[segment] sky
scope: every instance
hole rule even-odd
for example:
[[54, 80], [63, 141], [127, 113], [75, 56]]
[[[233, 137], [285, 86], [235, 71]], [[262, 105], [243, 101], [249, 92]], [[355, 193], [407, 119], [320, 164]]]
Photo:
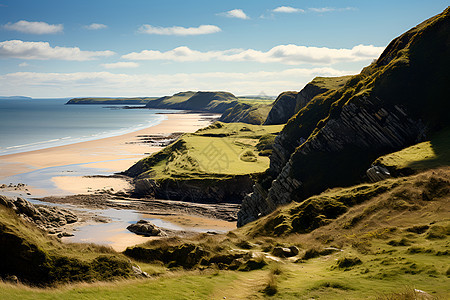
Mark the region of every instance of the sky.
[[304, 0], [300, 1], [260, 0], [233, 1], [201, 0], [88, 0], [0, 0], [0, 96], [20, 95], [41, 98], [66, 97], [102, 97], [164, 96], [187, 90], [229, 91], [239, 96], [263, 94], [273, 96], [288, 90], [298, 91], [316, 76], [339, 76], [359, 73], [362, 68], [378, 57], [391, 40], [428, 18], [441, 12], [448, 6], [448, 1], [432, 0], [377, 0]]

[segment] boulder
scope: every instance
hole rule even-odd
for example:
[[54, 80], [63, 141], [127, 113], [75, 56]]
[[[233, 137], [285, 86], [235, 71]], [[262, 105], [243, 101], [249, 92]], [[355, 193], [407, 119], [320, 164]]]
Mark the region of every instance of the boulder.
[[391, 175], [390, 173], [385, 167], [376, 165], [374, 166], [373, 166], [366, 171], [366, 174], [371, 181], [374, 182], [384, 180], [391, 177]]
[[294, 246], [290, 246], [292, 247], [276, 247], [272, 250], [272, 254], [275, 256], [280, 257], [289, 257], [296, 256], [299, 252], [298, 248]]
[[160, 236], [165, 235], [164, 232], [152, 223], [148, 221], [144, 220], [139, 220], [136, 224], [132, 224], [127, 227], [128, 230], [134, 233], [139, 235], [150, 236]]

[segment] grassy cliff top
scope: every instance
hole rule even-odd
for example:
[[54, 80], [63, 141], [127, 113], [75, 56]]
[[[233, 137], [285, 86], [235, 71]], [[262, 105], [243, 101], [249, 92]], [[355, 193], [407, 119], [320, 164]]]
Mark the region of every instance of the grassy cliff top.
[[353, 77], [353, 75], [345, 75], [347, 76], [333, 77], [315, 77], [309, 84], [317, 86], [320, 88], [325, 88], [329, 90], [336, 90], [343, 87], [349, 79]]
[[219, 91], [215, 92], [210, 92], [200, 91], [196, 92], [190, 91], [185, 92], [180, 92], [171, 96], [162, 97], [148, 102], [146, 106], [150, 108], [164, 108], [175, 109], [198, 110], [212, 111], [216, 110], [220, 111], [225, 109], [220, 107], [220, 105], [228, 104], [229, 105], [235, 102], [237, 103], [238, 99], [232, 94], [228, 92]]
[[442, 166], [450, 166], [450, 129], [447, 128], [436, 133], [429, 141], [423, 142], [383, 156], [379, 157], [373, 164], [386, 166], [388, 169], [395, 170], [410, 169], [414, 171], [420, 171], [434, 168]]
[[269, 160], [267, 156], [260, 156], [266, 148], [261, 144], [267, 141], [267, 136], [273, 136], [281, 130], [282, 126], [267, 126], [238, 123], [227, 123], [217, 122], [192, 134], [185, 134], [178, 140], [164, 149], [140, 161], [126, 172], [135, 176], [159, 179], [168, 178], [183, 178], [196, 179], [216, 177], [220, 178], [231, 175], [240, 175], [264, 172], [269, 167]]

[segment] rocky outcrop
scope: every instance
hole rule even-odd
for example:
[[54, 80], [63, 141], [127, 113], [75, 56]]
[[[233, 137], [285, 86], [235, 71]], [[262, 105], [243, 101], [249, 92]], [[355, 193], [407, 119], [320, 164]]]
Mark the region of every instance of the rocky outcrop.
[[229, 176], [225, 178], [217, 179], [176, 179], [156, 180], [149, 178], [134, 179], [135, 188], [134, 193], [137, 195], [142, 195], [151, 196], [158, 199], [175, 200], [190, 202], [207, 203], [240, 203], [244, 196], [252, 191], [253, 182], [249, 175], [238, 175], [234, 176]]
[[326, 92], [338, 89], [344, 86], [347, 81], [352, 77], [350, 76], [344, 76], [340, 77], [316, 77], [299, 92], [288, 91], [280, 94], [275, 101], [263, 125], [270, 125], [283, 124], [288, 122], [288, 120], [303, 108], [315, 97]]
[[391, 175], [390, 173], [385, 167], [376, 165], [371, 167], [366, 171], [366, 173], [367, 177], [373, 182], [384, 180], [391, 177]]
[[244, 199], [238, 218], [239, 227], [273, 211], [276, 207], [294, 201], [301, 201], [328, 188], [353, 184], [364, 179], [367, 169], [373, 160], [380, 156], [425, 140], [430, 134], [448, 126], [450, 121], [443, 111], [448, 112], [444, 107], [448, 104], [444, 101], [449, 93], [450, 89], [443, 79], [447, 76], [450, 65], [450, 7], [443, 13], [424, 22], [393, 41], [377, 61], [352, 78], [341, 88], [335, 91], [318, 95], [292, 118], [275, 141], [267, 178], [259, 181], [266, 186], [255, 184], [253, 193]]
[[37, 225], [41, 229], [53, 234], [54, 233], [60, 234], [60, 236], [69, 235], [62, 232], [58, 228], [78, 221], [77, 216], [67, 210], [54, 207], [33, 205], [28, 201], [22, 198], [18, 198], [14, 199], [3, 196], [0, 195], [0, 205], [10, 208], [18, 215], [22, 218]]
[[298, 255], [299, 251], [297, 247], [295, 246], [292, 246], [288, 247], [276, 247], [272, 250], [272, 254], [275, 256], [284, 258], [287, 257], [292, 257]]
[[152, 223], [146, 220], [139, 220], [136, 224], [132, 224], [127, 227], [128, 230], [134, 233], [139, 235], [150, 236], [164, 236], [165, 234], [162, 230]]
[[275, 101], [263, 125], [271, 125], [282, 124], [286, 123], [289, 119], [291, 117], [297, 112], [296, 109], [297, 104], [296, 103], [296, 98], [299, 93], [298, 92], [288, 91], [289, 92], [284, 92], [279, 95]]

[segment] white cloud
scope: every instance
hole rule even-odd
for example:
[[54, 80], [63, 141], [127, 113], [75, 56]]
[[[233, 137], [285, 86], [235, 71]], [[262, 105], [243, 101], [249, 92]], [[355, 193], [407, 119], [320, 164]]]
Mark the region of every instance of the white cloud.
[[357, 10], [356, 8], [352, 7], [339, 8], [329, 7], [324, 7], [320, 8], [309, 8], [310, 11], [318, 13], [322, 13], [338, 11], [352, 11]]
[[108, 69], [125, 68], [134, 68], [139, 67], [139, 64], [135, 62], [118, 62], [114, 63], [111, 63], [101, 64], [104, 68]]
[[30, 22], [23, 20], [13, 23], [8, 23], [2, 26], [6, 29], [9, 30], [17, 31], [25, 33], [34, 34], [52, 34], [59, 33], [63, 31], [63, 24], [56, 24], [54, 25], [43, 22]]
[[23, 62], [19, 64], [19, 67], [26, 67], [30, 65], [26, 62]]
[[81, 61], [93, 60], [102, 57], [110, 56], [116, 53], [108, 50], [104, 51], [83, 51], [76, 47], [51, 47], [48, 42], [26, 42], [19, 40], [11, 40], [9, 41], [0, 42], [0, 58], [15, 58], [26, 59], [47, 60], [54, 59], [58, 60]]
[[220, 15], [231, 18], [248, 19], [250, 19], [250, 17], [248, 17], [242, 9], [234, 9], [232, 10], [218, 14]]
[[286, 6], [281, 6], [272, 10], [273, 12], [280, 13], [304, 13], [305, 11], [305, 10], [297, 8]]
[[339, 76], [356, 73], [352, 71], [344, 71], [331, 68], [293, 68], [279, 71], [241, 72], [220, 72], [161, 74], [157, 75], [149, 74], [130, 75], [126, 74], [116, 74], [108, 72], [49, 73], [19, 72], [0, 75], [0, 94], [11, 95], [20, 93], [30, 95], [34, 97], [63, 97], [94, 96], [159, 96], [168, 95], [185, 90], [220, 90], [229, 91], [237, 95], [257, 94], [263, 90], [266, 94], [275, 95], [287, 90], [299, 90], [315, 76]]
[[104, 24], [94, 23], [92, 23], [92, 24], [84, 26], [85, 29], [92, 30], [97, 30], [104, 29], [108, 28], [108, 26]]
[[189, 28], [179, 26], [167, 27], [160, 27], [144, 24], [139, 28], [138, 32], [143, 33], [149, 34], [166, 35], [176, 35], [180, 36], [195, 35], [200, 35], [216, 33], [221, 31], [220, 27], [213, 25], [201, 25], [198, 27], [187, 27]]
[[280, 63], [289, 65], [310, 64], [331, 64], [341, 62], [353, 62], [373, 59], [379, 56], [385, 47], [376, 47], [372, 45], [358, 45], [350, 49], [338, 49], [301, 46], [289, 44], [291, 45], [279, 45], [274, 47], [266, 52], [252, 49], [232, 49], [221, 51], [208, 51], [204, 52], [193, 50], [185, 46], [176, 48], [165, 52], [154, 50], [146, 50], [139, 52], [134, 52], [122, 56], [122, 58], [132, 60], [165, 60], [181, 62], [192, 61], [208, 61], [212, 60], [227, 61], [253, 61], [263, 63]]

